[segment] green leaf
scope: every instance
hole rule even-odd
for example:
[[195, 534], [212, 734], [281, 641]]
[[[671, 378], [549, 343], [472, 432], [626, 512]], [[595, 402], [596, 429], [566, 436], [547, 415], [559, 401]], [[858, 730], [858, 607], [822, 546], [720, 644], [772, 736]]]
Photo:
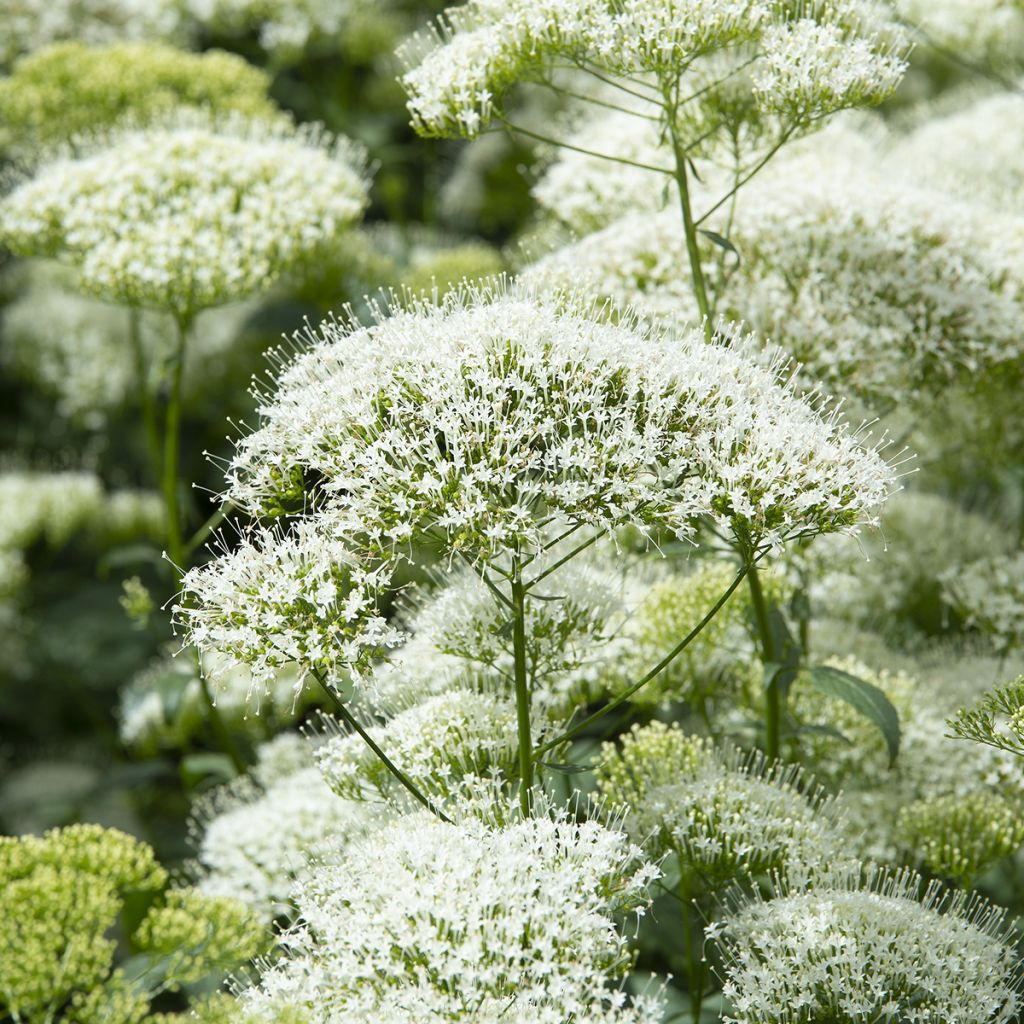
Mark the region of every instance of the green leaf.
[[815, 666], [808, 671], [813, 686], [821, 693], [844, 701], [878, 727], [882, 733], [888, 749], [891, 768], [898, 755], [901, 737], [898, 712], [881, 689], [844, 671], [827, 666]]
[[793, 637], [783, 614], [775, 605], [769, 609], [768, 615], [777, 661], [765, 663], [765, 689], [775, 685], [785, 694], [789, 691], [798, 674], [800, 667], [800, 649]]
[[200, 782], [205, 780], [214, 781], [230, 781], [237, 774], [230, 758], [224, 754], [208, 752], [188, 754], [181, 762], [180, 769], [183, 780], [188, 786], [193, 787]]
[[698, 229], [699, 233], [705, 236], [716, 245], [725, 250], [735, 255], [738, 262], [740, 259], [740, 255], [738, 251], [730, 240], [718, 233], [707, 229]]
[[577, 764], [561, 763], [538, 761], [537, 763], [546, 768], [561, 774], [569, 775], [582, 773], [590, 770], [590, 766]]

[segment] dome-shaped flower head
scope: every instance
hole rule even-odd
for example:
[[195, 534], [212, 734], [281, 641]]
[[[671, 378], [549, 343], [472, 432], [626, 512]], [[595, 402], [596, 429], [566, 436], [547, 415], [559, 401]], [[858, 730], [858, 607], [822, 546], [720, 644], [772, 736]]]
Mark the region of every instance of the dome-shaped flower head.
[[375, 598], [389, 584], [389, 566], [365, 564], [325, 520], [303, 520], [293, 530], [254, 528], [234, 549], [209, 563], [188, 571], [182, 582], [182, 600], [172, 611], [187, 643], [196, 647], [204, 659], [204, 670], [217, 675], [243, 663], [251, 670], [253, 687], [267, 691], [280, 669], [297, 665], [296, 693], [312, 669], [333, 676], [346, 669], [358, 669], [368, 657], [397, 642], [400, 634], [379, 615]]
[[60, 258], [77, 266], [82, 288], [110, 301], [166, 310], [185, 320], [201, 310], [261, 292], [360, 216], [368, 200], [362, 153], [348, 140], [328, 136], [317, 128], [295, 128], [285, 122], [235, 117], [218, 120], [183, 111], [164, 127], [128, 129], [108, 137], [89, 155], [54, 159], [0, 202], [0, 240], [19, 255]]
[[834, 825], [834, 807], [821, 790], [793, 766], [717, 749], [705, 740], [656, 721], [645, 727], [634, 727], [618, 749], [606, 743], [596, 772], [601, 795], [615, 805], [629, 807], [626, 823], [629, 832], [655, 858], [674, 853], [682, 871], [708, 882], [794, 871], [802, 875], [835, 864], [841, 852], [841, 837]]
[[60, 144], [80, 134], [107, 128], [129, 115], [139, 126], [183, 106], [215, 112], [233, 111], [248, 115], [272, 118], [278, 110], [269, 98], [270, 75], [235, 55], [215, 50], [200, 54], [188, 53], [161, 42], [123, 42], [91, 47], [80, 42], [58, 43], [19, 59], [11, 75], [0, 79], [0, 143], [5, 149], [23, 152]]
[[483, 1024], [561, 1024], [569, 1019], [604, 1024], [649, 1024], [661, 1018], [657, 999], [626, 1000], [625, 994], [607, 983], [628, 969], [632, 960], [626, 939], [617, 926], [614, 915], [644, 908], [647, 885], [658, 873], [622, 833], [592, 821], [581, 824], [563, 817], [527, 819], [499, 828], [472, 819], [452, 825], [419, 815], [403, 818], [350, 847], [340, 862], [327, 862], [298, 886], [299, 926], [285, 939], [291, 954], [265, 973], [259, 985], [242, 995], [243, 1004], [260, 1019], [276, 1020], [281, 1005], [309, 1006], [311, 1023], [348, 1020], [433, 1024], [470, 1020]]
[[311, 510], [330, 515], [377, 557], [390, 557], [412, 541], [439, 540], [446, 551], [491, 561], [508, 552], [535, 553], [545, 546], [550, 521], [608, 530], [625, 525], [667, 529], [683, 539], [692, 535], [699, 517], [712, 516], [748, 548], [777, 545], [794, 536], [851, 529], [871, 520], [894, 480], [885, 460], [782, 383], [783, 366], [765, 368], [746, 355], [744, 345], [707, 344], [701, 331], [652, 331], [623, 319], [616, 323], [569, 298], [501, 290], [454, 293], [438, 304], [416, 304], [365, 327], [329, 321], [307, 337], [311, 347], [282, 371], [277, 394], [262, 401], [260, 428], [240, 441], [229, 472], [228, 498], [257, 515]]
[[476, 136], [501, 109], [504, 93], [512, 84], [527, 79], [544, 80], [553, 64], [568, 62], [600, 75], [648, 75], [654, 98], [671, 93], [694, 60], [730, 48], [749, 48], [759, 74], [754, 79], [764, 110], [788, 109], [798, 122], [850, 106], [879, 102], [893, 91], [904, 70], [902, 39], [882, 5], [866, 0], [825, 0], [804, 4], [777, 4], [767, 0], [691, 0], [685, 4], [654, 0], [473, 0], [444, 14], [432, 39], [420, 38], [407, 45], [402, 55], [409, 67], [403, 78], [415, 127], [423, 134]]
[[774, 899], [753, 901], [727, 916], [718, 939], [725, 959], [724, 991], [729, 1009], [722, 1019], [730, 1024], [804, 1024], [808, 1022], [922, 1024], [993, 1024], [1015, 1020], [1020, 1006], [1020, 969], [1002, 911], [962, 893], [947, 893], [934, 883], [920, 896], [921, 880], [911, 872], [892, 876], [878, 872], [863, 885], [855, 875], [840, 876], [819, 885], [780, 888]]
[[[516, 706], [511, 696], [453, 688], [400, 711], [383, 725], [371, 725], [367, 731], [400, 771], [427, 795], [450, 798], [462, 777], [481, 777], [498, 770], [509, 774], [517, 758]], [[316, 751], [316, 761], [327, 783], [338, 796], [350, 800], [386, 800], [405, 797], [394, 776], [360, 736], [353, 732], [329, 737]]]

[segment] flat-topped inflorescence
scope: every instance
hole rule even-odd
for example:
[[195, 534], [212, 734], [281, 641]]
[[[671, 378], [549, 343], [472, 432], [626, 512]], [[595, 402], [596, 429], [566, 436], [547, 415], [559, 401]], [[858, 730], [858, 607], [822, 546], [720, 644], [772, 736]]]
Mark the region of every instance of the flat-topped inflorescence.
[[0, 202], [3, 225], [0, 240], [19, 255], [57, 257], [77, 267], [81, 288], [107, 300], [168, 311], [186, 322], [201, 310], [261, 292], [360, 217], [368, 201], [363, 152], [347, 139], [331, 137], [317, 127], [293, 127], [285, 121], [180, 111], [161, 126], [122, 129], [95, 141], [88, 151], [51, 160]]
[[186, 643], [199, 648], [205, 670], [219, 675], [243, 664], [250, 668], [254, 689], [267, 689], [282, 668], [298, 666], [295, 689], [300, 690], [309, 672], [317, 670], [333, 680], [344, 670], [365, 665], [368, 658], [397, 643], [401, 634], [378, 612], [378, 596], [390, 581], [390, 566], [366, 563], [328, 519], [304, 519], [293, 529], [254, 527], [234, 548], [208, 564], [188, 571], [182, 582], [182, 599], [172, 610]]
[[229, 470], [228, 499], [260, 515], [301, 511], [330, 514], [348, 536], [387, 556], [398, 556], [412, 543], [432, 540], [475, 561], [517, 551], [524, 557], [543, 548], [550, 521], [608, 530], [631, 524], [646, 532], [656, 527], [689, 539], [699, 519], [709, 516], [753, 549], [783, 544], [790, 537], [851, 530], [871, 522], [894, 482], [892, 468], [837, 420], [794, 394], [779, 363], [765, 367], [749, 358], [742, 343], [708, 345], [700, 331], [643, 328], [626, 317], [613, 324], [601, 311], [568, 297], [501, 288], [453, 293], [439, 303], [397, 310], [368, 327], [330, 320], [304, 337], [309, 347], [282, 370], [275, 395], [263, 397], [258, 430], [240, 440]]
[[499, 828], [470, 817], [447, 825], [424, 814], [402, 819], [353, 846], [339, 862], [327, 862], [301, 883], [296, 893], [301, 914], [297, 928], [287, 936], [288, 956], [265, 972], [258, 987], [242, 994], [243, 1006], [262, 1019], [276, 1020], [279, 1006], [308, 1005], [312, 1024], [345, 1018], [404, 1022], [452, 1022], [470, 1019], [486, 1024], [558, 1024], [570, 1018], [605, 1024], [649, 1024], [660, 1019], [661, 1007], [655, 998], [627, 1000], [623, 991], [609, 984], [628, 970], [632, 959], [627, 940], [616, 925], [616, 916], [644, 910], [647, 886], [658, 873], [622, 833], [594, 821], [578, 823], [563, 815], [519, 820]]
[[63, 42], [45, 48], [20, 59], [9, 76], [0, 78], [0, 148], [33, 157], [82, 135], [110, 128], [128, 116], [140, 127], [180, 108], [193, 108], [222, 114], [233, 111], [243, 115], [272, 119], [279, 112], [269, 97], [270, 75], [235, 55], [215, 50], [196, 55], [159, 42], [121, 42], [92, 47], [79, 42]]
[[432, 40], [424, 37], [406, 46], [403, 56], [409, 69], [403, 77], [414, 125], [422, 134], [475, 136], [501, 113], [505, 91], [519, 80], [543, 80], [556, 62], [569, 63], [598, 74], [627, 77], [647, 74], [655, 80], [654, 95], [670, 95], [694, 60], [730, 47], [752, 54], [754, 93], [765, 110], [786, 109], [799, 122], [851, 106], [878, 102], [892, 92], [904, 72], [903, 39], [882, 5], [854, 0], [831, 0], [795, 5], [771, 3], [767, 0], [699, 0], [681, 6], [660, 0], [515, 0], [509, 3], [475, 0], [443, 14]]
[[731, 1024], [872, 1024], [883, 1020], [907, 1024], [995, 1024], [1015, 1019], [1020, 1003], [1020, 971], [1003, 911], [981, 900], [931, 884], [922, 892], [921, 878], [911, 873], [872, 872], [864, 883], [857, 873], [847, 873], [809, 885], [780, 886], [774, 898], [741, 904], [715, 928], [724, 960], [724, 990], [728, 1008], [723, 1019]]
[[842, 856], [841, 834], [835, 826], [832, 802], [794, 766], [732, 751], [721, 751], [708, 741], [656, 721], [645, 727], [634, 727], [619, 747], [605, 743], [602, 762], [595, 768], [601, 796], [613, 806], [628, 807], [625, 823], [630, 835], [656, 858], [674, 854], [684, 877], [700, 878], [703, 884], [753, 878], [773, 873], [806, 875], [835, 864]]
[[266, 920], [293, 910], [290, 895], [297, 878], [306, 876], [318, 849], [329, 844], [337, 856], [340, 845], [375, 829], [386, 819], [386, 811], [378, 805], [341, 799], [329, 788], [313, 761], [314, 744], [297, 734], [285, 733], [257, 749], [257, 763], [247, 774], [205, 796], [192, 810], [191, 828], [196, 854], [193, 870], [197, 888], [206, 895], [238, 899]]

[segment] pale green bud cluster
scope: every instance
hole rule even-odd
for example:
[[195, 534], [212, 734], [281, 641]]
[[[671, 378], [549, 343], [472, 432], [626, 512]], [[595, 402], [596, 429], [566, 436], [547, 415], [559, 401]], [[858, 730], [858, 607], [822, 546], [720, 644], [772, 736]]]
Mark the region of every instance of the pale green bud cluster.
[[273, 117], [277, 109], [268, 96], [270, 77], [238, 56], [218, 51], [195, 55], [158, 42], [121, 42], [92, 48], [79, 42], [63, 42], [22, 57], [9, 76], [0, 79], [0, 149], [22, 152], [63, 144], [78, 135], [110, 127], [125, 117], [140, 126], [183, 105], [219, 113], [233, 111], [252, 116]]
[[184, 889], [170, 892], [163, 904], [149, 912], [136, 933], [135, 940], [141, 949], [162, 958], [162, 968], [174, 988], [199, 981], [214, 971], [227, 971], [257, 955], [266, 943], [262, 924], [255, 915], [240, 902], [230, 898], [204, 895], [196, 890]]
[[60, 1019], [72, 1024], [133, 1024], [146, 1017], [152, 995], [231, 970], [263, 949], [265, 938], [260, 922], [235, 900], [207, 898], [194, 890], [174, 890], [151, 907], [131, 937], [131, 946], [148, 962], [134, 981], [116, 964], [117, 942], [110, 935], [130, 893], [153, 893], [163, 888], [168, 878], [149, 846], [117, 830], [86, 824], [49, 831], [45, 836], [0, 837], [0, 950], [0, 1008], [19, 1022], [47, 1024]]
[[916, 857], [931, 873], [969, 887], [990, 868], [1014, 853], [1024, 845], [1024, 817], [1018, 804], [995, 792], [980, 791], [964, 796], [948, 796], [914, 803], [902, 809], [897, 828], [897, 834], [909, 856]]
[[17, 1020], [48, 1021], [69, 1001], [103, 985], [112, 968], [116, 943], [105, 935], [121, 910], [125, 891], [156, 890], [165, 884], [166, 874], [156, 862], [151, 849], [126, 834], [92, 825], [78, 825], [48, 833], [45, 837], [0, 837], [0, 949], [18, 951], [0, 958], [0, 1006]]

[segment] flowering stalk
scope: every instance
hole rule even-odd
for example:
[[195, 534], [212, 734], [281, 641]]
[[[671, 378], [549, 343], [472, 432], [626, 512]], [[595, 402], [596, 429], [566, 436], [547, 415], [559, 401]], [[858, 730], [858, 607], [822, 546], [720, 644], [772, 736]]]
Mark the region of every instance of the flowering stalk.
[[522, 579], [520, 562], [517, 556], [514, 560], [511, 580], [512, 616], [512, 631], [518, 736], [520, 779], [520, 806], [524, 817], [528, 817], [531, 810], [531, 792], [533, 784], [533, 757], [530, 718], [530, 698], [527, 669], [527, 655], [525, 629], [525, 606], [526, 592]]
[[129, 336], [135, 367], [148, 453], [155, 476], [160, 477], [161, 457], [159, 432], [152, 396], [150, 392], [146, 362], [141, 335], [141, 313], [138, 307], [129, 307]]
[[770, 760], [780, 757], [780, 735], [784, 696], [778, 678], [778, 662], [774, 639], [769, 620], [766, 602], [755, 562], [751, 559], [747, 562], [749, 588], [759, 637], [761, 658], [766, 670], [772, 665], [776, 670], [765, 687], [765, 751]]
[[179, 494], [178, 468], [181, 424], [181, 397], [183, 373], [188, 338], [193, 318], [180, 314], [174, 317], [177, 335], [175, 350], [170, 360], [171, 381], [166, 411], [163, 444], [164, 453], [161, 480], [166, 512], [166, 524], [168, 553], [176, 583], [180, 581], [185, 569]]
[[679, 644], [643, 677], [618, 695], [599, 710], [553, 739], [539, 746], [534, 752], [534, 758], [574, 738], [591, 725], [631, 698], [634, 694], [671, 664], [675, 659], [703, 630], [725, 604], [751, 569], [749, 565], [743, 565], [731, 584], [697, 625], [681, 640]]
[[[665, 116], [672, 147], [675, 169], [674, 175], [678, 188], [681, 211], [695, 299], [704, 323], [704, 333], [710, 342], [712, 335], [712, 327], [710, 317], [710, 306], [701, 261], [696, 228], [691, 205], [688, 180], [687, 165], [688, 158], [685, 146], [678, 133], [676, 110], [671, 88], [665, 87]], [[678, 79], [673, 87], [678, 91]]]
[[331, 701], [337, 713], [363, 740], [392, 775], [420, 804], [444, 822], [451, 823], [450, 819], [431, 801], [420, 790], [390, 759], [327, 683], [322, 671], [313, 668], [312, 674]]

